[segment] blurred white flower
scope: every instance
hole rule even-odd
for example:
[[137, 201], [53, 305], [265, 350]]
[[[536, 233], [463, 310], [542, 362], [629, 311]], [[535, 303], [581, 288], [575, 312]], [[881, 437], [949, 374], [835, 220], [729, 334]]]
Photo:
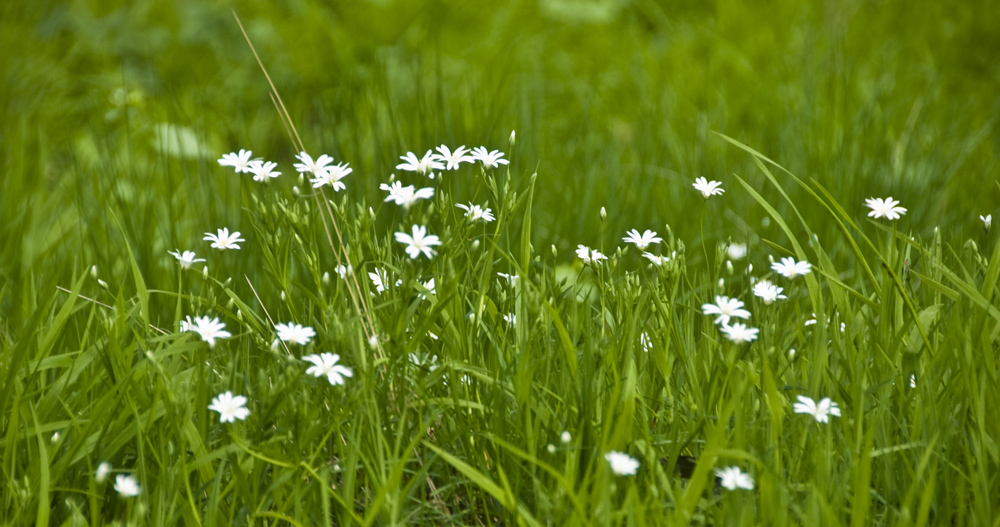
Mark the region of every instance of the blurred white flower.
[[516, 315], [512, 313], [508, 313], [510, 314], [503, 315], [503, 319], [508, 323], [508, 325], [512, 326], [516, 325]]
[[396, 241], [407, 245], [405, 251], [411, 259], [415, 259], [422, 253], [430, 260], [436, 253], [432, 247], [442, 244], [440, 240], [436, 235], [427, 235], [427, 231], [425, 226], [412, 225], [412, 236], [404, 232], [396, 232], [395, 237]]
[[506, 280], [511, 287], [515, 287], [517, 283], [518, 277], [519, 276], [510, 274], [498, 272], [497, 275], [502, 278], [506, 279]]
[[744, 473], [736, 466], [719, 469], [715, 471], [717, 477], [721, 479], [721, 485], [729, 490], [745, 489], [751, 491], [754, 487], [754, 483], [752, 479], [748, 474]]
[[840, 417], [841, 413], [840, 409], [836, 403], [827, 398], [821, 399], [818, 403], [806, 396], [800, 395], [796, 397], [799, 402], [793, 404], [793, 409], [795, 413], [802, 413], [811, 415], [820, 423], [825, 423], [829, 422], [829, 415]]
[[237, 243], [246, 241], [240, 237], [240, 231], [229, 233], [228, 228], [218, 229], [218, 234], [206, 233], [203, 240], [212, 241], [211, 247], [221, 250], [234, 249], [240, 249], [240, 247]]
[[384, 200], [386, 202], [393, 202], [407, 209], [420, 199], [428, 199], [434, 196], [435, 189], [429, 187], [416, 190], [415, 186], [411, 185], [404, 187], [400, 181], [394, 181], [391, 185], [381, 184], [380, 189], [390, 193]]
[[443, 144], [435, 148], [440, 154], [432, 154], [433, 160], [445, 163], [445, 170], [458, 170], [460, 163], [465, 162], [471, 163], [476, 160], [468, 155], [469, 151], [464, 145], [460, 146], [453, 153], [447, 146]]
[[565, 444], [571, 442], [572, 438], [571, 434], [567, 431], [563, 431], [560, 437], [560, 441]]
[[985, 217], [980, 215], [979, 218], [983, 223], [984, 225], [984, 230], [989, 231], [991, 227], [992, 218], [991, 213], [990, 215], [986, 215]]
[[249, 172], [249, 165], [251, 161], [252, 152], [241, 149], [238, 153], [234, 153], [224, 154], [217, 162], [222, 166], [230, 166], [234, 168], [236, 173], [245, 173]]
[[895, 220], [905, 213], [907, 209], [898, 206], [900, 202], [891, 198], [893, 197], [889, 197], [884, 200], [880, 198], [870, 198], [865, 200], [868, 207], [872, 209], [868, 214], [869, 217], [880, 218], [884, 217], [890, 220]]
[[483, 165], [485, 167], [497, 168], [499, 164], [507, 165], [510, 161], [503, 159], [504, 153], [497, 150], [489, 151], [483, 146], [473, 148], [472, 155], [473, 158], [480, 161]]
[[724, 296], [717, 295], [715, 298], [716, 304], [703, 304], [702, 307], [704, 315], [718, 315], [713, 323], [727, 325], [732, 317], [747, 319], [751, 316], [750, 312], [742, 307], [745, 305], [742, 301]]
[[186, 270], [191, 268], [194, 263], [203, 262], [207, 260], [203, 259], [195, 258], [196, 253], [189, 251], [184, 251], [182, 254], [178, 251], [168, 251], [168, 253], [174, 256], [178, 261], [182, 269]]
[[278, 338], [282, 341], [300, 345], [305, 345], [317, 334], [313, 328], [293, 323], [286, 324], [276, 324], [275, 327]]
[[708, 181], [703, 177], [698, 177], [695, 181], [692, 186], [701, 193], [704, 199], [708, 199], [714, 195], [720, 195], [726, 191], [721, 188], [722, 183], [717, 181]]
[[253, 174], [254, 181], [263, 182], [270, 178], [276, 178], [281, 175], [281, 172], [276, 172], [272, 170], [277, 167], [277, 163], [268, 161], [266, 162], [258, 160], [254, 160], [249, 163], [247, 171]]
[[641, 255], [646, 258], [656, 266], [662, 266], [664, 263], [669, 262], [670, 258], [665, 256], [659, 256], [648, 252], [645, 252]]
[[346, 189], [346, 185], [341, 180], [352, 173], [353, 169], [346, 163], [338, 163], [337, 165], [326, 167], [321, 171], [313, 174], [317, 177], [309, 179], [313, 188], [318, 188], [329, 185], [334, 192]]
[[641, 235], [635, 228], [630, 231], [626, 232], [626, 237], [622, 238], [624, 242], [634, 244], [639, 250], [643, 251], [650, 245], [655, 243], [658, 244], [663, 240], [657, 236], [656, 232], [647, 229]]
[[615, 451], [609, 451], [604, 456], [605, 460], [609, 463], [611, 468], [614, 473], [621, 476], [634, 475], [640, 465], [639, 461], [624, 453]]
[[735, 243], [731, 243], [727, 248], [727, 255], [731, 260], [735, 260], [739, 261], [745, 257], [747, 252], [747, 248], [745, 244]]
[[235, 420], [244, 420], [251, 413], [245, 406], [247, 398], [240, 395], [234, 396], [231, 391], [227, 391], [214, 398], [208, 409], [220, 413], [220, 422], [235, 422]]
[[415, 172], [422, 175], [431, 175], [431, 170], [443, 170], [446, 166], [437, 160], [431, 150], [428, 150], [419, 160], [413, 152], [409, 152], [404, 156], [399, 156], [404, 162], [395, 167], [400, 170]]
[[327, 376], [328, 380], [331, 385], [340, 385], [344, 384], [344, 377], [352, 377], [353, 374], [350, 368], [338, 364], [339, 359], [339, 355], [330, 353], [323, 353], [319, 355], [314, 354], [302, 357], [303, 360], [315, 364], [307, 369], [305, 373], [318, 377]]
[[224, 330], [225, 326], [218, 318], [210, 318], [206, 316], [204, 317], [195, 317], [193, 321], [188, 317], [180, 323], [180, 332], [192, 331], [198, 333], [203, 340], [209, 344], [210, 348], [214, 348], [217, 339], [223, 339], [231, 337], [231, 333]]
[[116, 477], [114, 488], [115, 491], [125, 498], [138, 496], [141, 491], [140, 487], [137, 481], [130, 475], [121, 474]]
[[789, 279], [793, 279], [798, 276], [807, 274], [811, 272], [811, 264], [805, 261], [796, 261], [790, 257], [786, 257], [777, 262], [772, 264], [770, 268]]
[[495, 220], [490, 208], [483, 209], [479, 205], [475, 205], [470, 202], [468, 206], [463, 204], [456, 204], [456, 207], [466, 210], [465, 217], [474, 222], [478, 220], [481, 220], [485, 222], [490, 222]]
[[324, 154], [314, 161], [312, 157], [304, 151], [294, 156], [302, 162], [294, 164], [294, 168], [301, 173], [312, 173], [315, 177], [320, 177], [328, 171], [327, 165], [335, 160], [331, 157]]
[[786, 299], [787, 297], [782, 294], [783, 288], [778, 287], [766, 279], [754, 284], [753, 291], [754, 295], [761, 298], [767, 306], [779, 299]]
[[586, 264], [596, 263], [607, 259], [607, 257], [598, 251], [590, 249], [589, 247], [582, 245], [578, 245], [578, 249], [576, 251], [577, 256]]
[[342, 279], [346, 280], [348, 274], [353, 272], [352, 266], [348, 265], [347, 266], [340, 264], [335, 267], [335, 270]]
[[758, 335], [759, 329], [755, 328], [749, 328], [745, 325], [740, 323], [734, 323], [731, 325], [722, 325], [720, 329], [724, 333], [730, 341], [738, 344], [750, 342], [756, 339]]

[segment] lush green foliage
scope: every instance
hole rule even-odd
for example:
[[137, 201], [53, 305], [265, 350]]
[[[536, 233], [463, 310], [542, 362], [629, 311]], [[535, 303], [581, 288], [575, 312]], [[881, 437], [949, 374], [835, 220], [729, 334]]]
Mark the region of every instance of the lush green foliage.
[[[288, 111], [286, 121], [228, 6], [204, 2], [0, 2], [0, 97], [6, 113], [0, 128], [0, 524], [101, 525], [117, 521], [141, 525], [675, 525], [994, 525], [1000, 516], [997, 338], [1000, 333], [1000, 251], [978, 216], [997, 212], [1000, 13], [983, 3], [770, 1], [764, 9], [727, 2], [544, 0], [482, 5], [478, 2], [249, 2], [237, 11]], [[434, 180], [394, 169], [400, 155], [445, 143], [504, 150], [511, 164], [495, 170], [471, 164]], [[346, 192], [314, 191], [291, 168], [299, 148], [351, 163]], [[743, 299], [760, 336], [749, 344], [731, 344], [701, 309], [718, 294]], [[282, 176], [263, 185], [216, 163], [217, 157], [242, 147], [279, 164]], [[393, 234], [422, 224], [443, 240], [434, 257], [411, 260]], [[307, 374], [303, 355], [335, 352], [354, 374], [341, 386]], [[391, 175], [405, 184], [435, 187], [435, 196], [406, 209], [382, 201]], [[650, 250], [671, 260], [657, 267], [620, 239], [631, 228], [658, 230], [664, 241]], [[211, 347], [179, 323], [201, 314], [220, 318], [232, 335]], [[208, 404], [226, 390], [248, 397], [248, 419], [224, 424]], [[842, 413], [825, 424], [791, 410], [798, 395], [837, 401]], [[892, 195], [909, 211], [899, 220], [868, 219], [864, 199]], [[274, 345], [276, 322], [316, 328], [309, 345]], [[225, 227], [243, 232], [242, 249], [216, 252], [201, 234]], [[769, 256], [810, 261], [814, 272], [791, 280], [770, 271]], [[753, 476], [754, 490], [725, 490], [712, 474], [734, 465]], [[604, 454], [624, 451], [641, 463], [635, 476], [615, 475]], [[754, 281], [769, 278], [789, 297], [767, 305], [750, 292]], [[493, 208], [495, 223], [469, 222], [455, 204], [471, 202]], [[690, 185], [697, 175], [722, 181], [725, 194], [705, 200]], [[134, 475], [142, 492], [129, 499], [113, 491], [114, 475]], [[208, 262], [183, 271], [167, 250], [193, 250]], [[573, 253], [578, 243], [595, 247], [610, 259], [587, 266]], [[388, 269], [390, 287], [378, 294], [367, 274]], [[726, 260], [732, 244], [746, 244], [745, 259]], [[101, 462], [114, 466], [110, 480], [95, 477]], [[342, 280], [335, 267], [350, 260], [354, 273]], [[497, 272], [520, 276], [514, 286]]]

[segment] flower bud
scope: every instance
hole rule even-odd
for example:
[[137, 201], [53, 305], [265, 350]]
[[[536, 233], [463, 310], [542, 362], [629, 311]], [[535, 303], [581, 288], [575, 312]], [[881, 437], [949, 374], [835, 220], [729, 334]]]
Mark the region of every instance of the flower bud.
[[98, 275], [98, 267], [95, 265], [93, 265], [90, 271], [92, 278], [97, 279]]
[[204, 269], [203, 267], [203, 278], [206, 279], [208, 278], [208, 273], [209, 269], [208, 265], [205, 265]]
[[606, 220], [607, 214], [605, 207], [602, 206], [600, 210], [600, 216], [602, 221]]
[[370, 347], [377, 350], [379, 342], [379, 338], [377, 334], [374, 334], [369, 337], [368, 342]]
[[556, 452], [556, 448], [555, 445], [550, 443], [550, 444], [547, 445], [547, 451], [550, 453], [548, 454], [553, 454]]
[[512, 130], [509, 137], [509, 144], [512, 148], [515, 145], [516, 141], [516, 137], [515, 130]]
[[560, 437], [561, 442], [565, 444], [570, 442], [572, 438], [570, 433], [567, 431], [563, 431]]
[[109, 288], [108, 284], [104, 281], [100, 279], [97, 279], [98, 284], [103, 288], [107, 290]]
[[727, 272], [730, 276], [734, 274], [734, 270], [733, 266], [732, 261], [728, 260], [726, 262], [726, 268]]
[[98, 465], [95, 476], [96, 483], [103, 483], [111, 472], [112, 470], [112, 465], [107, 462], [103, 462]]
[[295, 197], [300, 197], [301, 193], [298, 186], [293, 186], [292, 192]]
[[323, 285], [327, 285], [328, 286], [330, 282], [330, 276], [329, 272], [324, 272], [323, 276], [322, 277], [322, 281]]

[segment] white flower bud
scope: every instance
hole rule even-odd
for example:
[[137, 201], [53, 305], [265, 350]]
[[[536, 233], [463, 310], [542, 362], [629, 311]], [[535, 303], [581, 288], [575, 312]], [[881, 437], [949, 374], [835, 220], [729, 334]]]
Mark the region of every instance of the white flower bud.
[[299, 197], [301, 194], [301, 193], [298, 186], [293, 186], [292, 192], [295, 197]]
[[476, 240], [474, 240], [471, 246], [471, 249], [474, 251], [478, 250], [480, 246], [480, 242], [477, 238]]
[[286, 295], [285, 291], [281, 291], [280, 293], [280, 297], [283, 302], [286, 301]]
[[368, 339], [369, 346], [374, 349], [378, 349], [379, 339], [378, 335], [374, 334]]
[[515, 145], [516, 141], [516, 135], [515, 130], [512, 130], [509, 137], [509, 143], [512, 148]]
[[112, 470], [112, 465], [107, 462], [103, 462], [98, 465], [95, 475], [95, 479], [98, 483], [102, 483], [105, 481]]
[[723, 289], [725, 285], [724, 279], [722, 278], [720, 278], [718, 282], [718, 285], [719, 289]]
[[95, 265], [93, 265], [90, 271], [92, 278], [97, 279], [98, 275], [98, 267]]
[[329, 272], [324, 272], [323, 276], [322, 277], [322, 281], [323, 285], [329, 285], [330, 281], [330, 276]]
[[727, 272], [730, 276], [733, 275], [734, 271], [732, 261], [728, 260], [726, 262], [726, 268]]
[[550, 444], [547, 445], [547, 451], [550, 453], [548, 454], [553, 454], [556, 452], [556, 448], [555, 445], [550, 443]]
[[107, 289], [109, 288], [108, 284], [104, 281], [100, 279], [97, 279], [98, 284], [102, 287], [102, 288]]
[[600, 216], [602, 221], [606, 220], [607, 214], [605, 207], [602, 206], [600, 210]]
[[203, 269], [203, 278], [207, 279], [208, 277], [209, 268], [207, 264]]
[[571, 434], [567, 431], [563, 431], [560, 437], [561, 442], [565, 444], [565, 443], [569, 443], [572, 439]]

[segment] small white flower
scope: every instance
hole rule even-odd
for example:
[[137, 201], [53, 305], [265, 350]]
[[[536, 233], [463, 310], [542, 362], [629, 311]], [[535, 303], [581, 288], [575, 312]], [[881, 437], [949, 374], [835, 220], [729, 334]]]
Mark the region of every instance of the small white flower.
[[665, 263], [669, 262], [671, 258], [664, 256], [659, 256], [648, 252], [645, 252], [641, 255], [646, 258], [656, 266], [661, 266]]
[[984, 225], [984, 230], [989, 231], [991, 227], [992, 218], [991, 213], [990, 215], [986, 215], [985, 217], [980, 215], [979, 218], [983, 223]]
[[328, 185], [335, 192], [346, 189], [346, 185], [341, 180], [352, 173], [353, 169], [346, 163], [338, 163], [337, 165], [326, 167], [320, 172], [315, 173], [315, 178], [310, 179], [313, 188], [320, 188]]
[[388, 287], [389, 282], [388, 277], [388, 272], [384, 269], [376, 269], [375, 272], [369, 272], [368, 274], [370, 279], [375, 287], [378, 294], [380, 294], [385, 291]]
[[178, 251], [168, 251], [168, 253], [174, 256], [178, 261], [182, 269], [185, 270], [190, 269], [193, 264], [206, 261], [205, 259], [201, 259], [195, 258], [196, 253], [189, 251], [184, 251], [182, 254]]
[[512, 313], [507, 313], [509, 314], [503, 315], [503, 319], [507, 322], [508, 325], [512, 326], [516, 325], [516, 315]]
[[353, 272], [353, 268], [349, 265], [346, 266], [342, 264], [335, 266], [335, 270], [342, 279], [346, 280], [348, 275]]
[[604, 459], [609, 463], [612, 470], [615, 474], [622, 476], [634, 475], [640, 465], [639, 461], [624, 453], [615, 451], [611, 451], [604, 454]]
[[400, 170], [415, 172], [422, 175], [431, 175], [432, 170], [443, 170], [446, 166], [437, 160], [431, 150], [428, 150], [419, 160], [413, 152], [409, 152], [404, 156], [399, 156], [404, 162], [395, 167]]
[[241, 149], [238, 153], [234, 153], [224, 154], [217, 162], [222, 166], [230, 166], [234, 168], [236, 173], [245, 173], [249, 172], [249, 165], [251, 161], [252, 152]]
[[586, 264], [593, 264], [607, 259], [607, 257], [598, 251], [590, 249], [589, 247], [582, 245], [578, 245], [578, 249], [576, 251], [577, 256]]
[[115, 491], [125, 498], [138, 496], [141, 491], [140, 487], [137, 481], [130, 475], [121, 474], [116, 477], [114, 488]]
[[572, 438], [571, 434], [567, 431], [563, 431], [560, 437], [560, 441], [565, 444], [571, 442]]
[[841, 413], [840, 409], [836, 403], [827, 398], [821, 399], [818, 403], [806, 396], [799, 395], [796, 400], [800, 401], [792, 406], [795, 413], [802, 413], [812, 415], [818, 423], [825, 423], [829, 422], [829, 415], [840, 417]]
[[[427, 290], [428, 293], [432, 295], [436, 295], [436, 286], [434, 278], [432, 278], [427, 281], [421, 284], [422, 288]], [[417, 294], [421, 300], [426, 300], [426, 294], [422, 292]]]
[[741, 489], [752, 490], [754, 487], [753, 479], [747, 474], [742, 472], [738, 467], [733, 466], [715, 470], [716, 476], [721, 479], [721, 485], [729, 490], [734, 490]]
[[335, 160], [331, 157], [324, 154], [314, 161], [312, 157], [304, 151], [294, 157], [302, 162], [294, 164], [294, 168], [301, 173], [312, 173], [315, 177], [320, 177], [328, 171], [327, 165]]
[[640, 344], [645, 352], [649, 352], [652, 348], [652, 342], [650, 337], [647, 332], [643, 332], [640, 336]]
[[391, 185], [381, 184], [380, 189], [390, 193], [384, 200], [386, 202], [394, 202], [398, 205], [408, 208], [414, 204], [418, 199], [429, 199], [433, 196], [435, 192], [434, 188], [423, 188], [418, 190], [412, 185], [404, 187], [400, 181], [394, 181]]
[[457, 207], [467, 211], [464, 216], [474, 222], [478, 220], [482, 220], [485, 222], [490, 222], [495, 220], [490, 208], [482, 209], [479, 205], [475, 205], [470, 202], [468, 206], [461, 204], [456, 204]]
[[254, 160], [249, 163], [247, 171], [253, 173], [253, 180], [259, 182], [263, 182], [270, 178], [276, 178], [281, 175], [281, 172], [276, 172], [272, 170], [277, 167], [277, 163], [273, 162], [265, 162], [258, 160]]
[[276, 324], [275, 327], [278, 338], [282, 341], [300, 345], [305, 345], [317, 334], [313, 328], [293, 323], [286, 324]]
[[498, 272], [497, 275], [502, 278], [506, 280], [511, 287], [515, 287], [517, 283], [519, 277], [516, 275]]
[[503, 159], [504, 153], [497, 150], [489, 151], [483, 146], [473, 148], [472, 155], [473, 158], [480, 161], [483, 165], [485, 167], [497, 168], [499, 164], [507, 165], [510, 161]]
[[328, 380], [331, 385], [340, 385], [344, 384], [344, 377], [352, 377], [353, 374], [350, 368], [338, 364], [339, 359], [339, 355], [330, 353], [323, 353], [320, 356], [315, 354], [302, 357], [303, 360], [315, 364], [307, 369], [305, 373], [318, 377], [327, 376]]
[[108, 462], [103, 462], [98, 465], [95, 475], [95, 479], [97, 483], [103, 483], [111, 472], [112, 470], [112, 465]]
[[701, 193], [704, 199], [708, 199], [714, 195], [720, 195], [726, 191], [721, 188], [722, 183], [717, 181], [708, 181], [703, 177], [698, 177], [695, 181], [692, 186]]
[[218, 229], [218, 234], [206, 233], [203, 239], [207, 241], [212, 241], [211, 247], [221, 250], [234, 249], [240, 249], [240, 247], [237, 243], [246, 241], [240, 237], [240, 231], [229, 233], [228, 228]]
[[744, 258], [747, 252], [747, 248], [745, 244], [734, 243], [727, 246], [727, 256], [732, 260], [738, 261]]
[[214, 398], [208, 409], [220, 413], [220, 422], [235, 422], [235, 420], [244, 420], [251, 412], [244, 406], [247, 402], [247, 398], [240, 395], [234, 396], [231, 391], [227, 391]]
[[404, 232], [396, 232], [395, 237], [396, 241], [407, 245], [405, 251], [411, 259], [415, 259], [422, 253], [429, 259], [433, 257], [436, 253], [433, 247], [441, 244], [440, 239], [435, 235], [426, 235], [427, 231], [425, 226], [412, 225], [412, 236]]
[[915, 374], [911, 374], [910, 379], [910, 387], [912, 388], [916, 388], [917, 384]]
[[885, 199], [877, 198], [870, 198], [865, 200], [868, 207], [872, 209], [868, 214], [869, 217], [880, 218], [884, 217], [889, 220], [895, 220], [904, 215], [907, 209], [898, 206], [900, 202], [894, 199], [891, 196]]
[[431, 155], [435, 160], [446, 164], [445, 170], [458, 170], [461, 162], [475, 162], [474, 158], [468, 155], [469, 151], [464, 145], [460, 146], [453, 152], [444, 144], [435, 148], [440, 153]]
[[780, 260], [780, 262], [772, 263], [771, 268], [775, 271], [789, 279], [793, 279], [798, 276], [807, 274], [811, 272], [811, 264], [805, 261], [796, 262], [792, 257], [785, 257]]
[[761, 298], [767, 306], [779, 299], [786, 299], [787, 297], [782, 294], [783, 288], [778, 287], [766, 279], [754, 284], [753, 291], [754, 295]]
[[185, 321], [181, 321], [180, 328], [181, 332], [192, 331], [198, 333], [203, 340], [209, 344], [210, 348], [214, 348], [217, 339], [223, 339], [231, 337], [231, 333], [224, 330], [225, 326], [218, 318], [210, 318], [206, 316], [204, 317], [195, 317], [193, 321], [187, 316]]
[[749, 328], [745, 325], [740, 323], [734, 323], [731, 325], [722, 325], [720, 329], [724, 333], [730, 341], [738, 344], [750, 342], [756, 339], [758, 335], [759, 329], [755, 328]]
[[634, 244], [639, 250], [643, 251], [650, 245], [655, 243], [658, 244], [663, 240], [657, 236], [656, 232], [647, 229], [641, 235], [635, 228], [630, 231], [626, 232], [626, 237], [622, 238], [624, 242]]
[[724, 296], [717, 295], [715, 298], [716, 304], [703, 304], [702, 308], [705, 315], [718, 315], [713, 323], [727, 325], [732, 317], [746, 319], [750, 317], [751, 313], [743, 308], [744, 302]]

